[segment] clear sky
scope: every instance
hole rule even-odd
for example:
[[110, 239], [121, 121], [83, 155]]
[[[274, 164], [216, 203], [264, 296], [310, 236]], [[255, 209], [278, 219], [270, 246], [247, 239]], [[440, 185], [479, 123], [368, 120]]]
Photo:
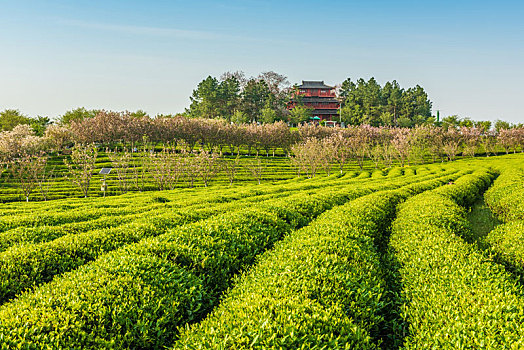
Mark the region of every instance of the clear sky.
[[56, 1], [0, 1], [0, 109], [15, 108], [30, 116], [43, 115], [55, 117], [77, 107], [129, 110], [143, 109], [151, 114], [182, 112], [189, 104], [189, 96], [198, 83], [208, 75], [218, 76], [225, 71], [242, 70], [249, 76], [270, 70], [286, 75], [292, 83], [308, 80], [323, 80], [330, 84], [337, 84], [349, 77], [353, 79], [375, 77], [380, 84], [395, 79], [405, 88], [419, 84], [425, 88], [433, 102], [433, 111], [440, 109], [442, 115], [456, 114], [476, 120], [504, 119], [513, 122], [524, 122], [523, 104], [524, 96], [524, 2], [503, 0], [497, 1], [352, 1], [266, 0], [202, 1], [198, 0], [174, 1]]

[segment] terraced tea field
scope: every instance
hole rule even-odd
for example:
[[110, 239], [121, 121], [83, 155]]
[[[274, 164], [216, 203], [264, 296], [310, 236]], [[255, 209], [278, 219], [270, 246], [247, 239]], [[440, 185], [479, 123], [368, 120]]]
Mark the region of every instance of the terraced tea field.
[[[0, 344], [2, 349], [326, 349], [520, 348], [524, 346], [524, 295], [522, 287], [524, 264], [524, 155], [512, 155], [365, 172], [356, 172], [306, 179], [273, 173], [273, 182], [230, 187], [223, 185], [128, 194], [103, 198], [74, 198], [40, 202], [11, 202], [0, 207]], [[469, 207], [482, 199], [502, 223], [484, 236], [473, 231]]]

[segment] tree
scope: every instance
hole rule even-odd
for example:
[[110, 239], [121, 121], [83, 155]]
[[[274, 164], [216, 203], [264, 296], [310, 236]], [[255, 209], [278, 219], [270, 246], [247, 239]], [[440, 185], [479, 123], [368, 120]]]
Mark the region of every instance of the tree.
[[85, 198], [87, 198], [91, 180], [94, 171], [96, 159], [98, 154], [95, 144], [87, 145], [76, 144], [73, 149], [70, 160], [64, 158], [64, 162], [69, 172], [68, 179], [75, 185], [79, 187]]
[[492, 123], [491, 121], [473, 121], [474, 127], [475, 127], [482, 131], [483, 132], [487, 132], [491, 129]]
[[326, 172], [327, 176], [331, 176], [331, 170], [335, 161], [336, 157], [336, 148], [338, 145], [334, 139], [330, 137], [321, 140], [321, 147], [317, 150], [321, 155], [321, 165], [322, 169]]
[[130, 164], [132, 159], [132, 155], [128, 151], [127, 149], [124, 149], [123, 152], [118, 153], [116, 149], [113, 153], [107, 150], [106, 151], [108, 156], [117, 174], [118, 183], [119, 189], [121, 193], [127, 193], [129, 189], [129, 180]]
[[511, 128], [510, 123], [509, 123], [505, 121], [500, 120], [496, 120], [494, 125], [497, 132], [500, 132], [500, 130], [506, 129], [506, 130]]
[[352, 154], [348, 140], [344, 135], [342, 131], [340, 131], [330, 137], [331, 141], [331, 145], [333, 146], [334, 150], [334, 161], [338, 164], [341, 175], [343, 172], [344, 166], [351, 160]]
[[193, 92], [190, 98], [191, 102], [190, 108], [187, 112], [194, 117], [210, 118], [225, 117], [230, 120], [231, 116], [238, 107], [239, 103], [240, 83], [234, 75], [225, 76], [221, 81], [213, 77], [209, 76], [198, 84], [197, 88]]
[[226, 174], [229, 181], [229, 184], [232, 185], [235, 178], [237, 174], [240, 164], [240, 158], [238, 154], [234, 159], [232, 159], [222, 158], [222, 162], [221, 167], [224, 171]]
[[476, 152], [479, 147], [481, 136], [481, 130], [475, 127], [470, 127], [462, 126], [461, 131], [462, 137], [464, 141], [464, 145], [463, 154], [473, 157], [475, 157]]
[[32, 120], [28, 117], [24, 115], [18, 110], [10, 109], [6, 109], [0, 113], [0, 131], [10, 131], [14, 129], [18, 125], [25, 124], [30, 125]]
[[241, 95], [241, 106], [242, 110], [245, 114], [249, 116], [250, 121], [258, 121], [260, 115], [262, 110], [270, 98], [271, 92], [267, 83], [263, 80], [250, 79], [247, 83]]
[[409, 129], [405, 128], [398, 128], [400, 129], [395, 129], [391, 143], [395, 151], [395, 156], [399, 162], [401, 167], [403, 167], [410, 156], [411, 152], [410, 137], [410, 133]]
[[494, 131], [489, 130], [483, 134], [480, 141], [487, 157], [491, 156], [490, 155], [490, 154], [494, 154], [496, 149], [496, 142], [497, 136]]
[[474, 122], [468, 117], [466, 117], [459, 121], [459, 126], [462, 127], [466, 127], [470, 128], [474, 126]]
[[267, 104], [266, 106], [261, 112], [261, 122], [262, 122], [266, 124], [273, 123], [276, 121], [277, 117], [277, 112], [269, 106]]
[[264, 170], [267, 166], [267, 162], [263, 162], [259, 156], [257, 154], [257, 156], [251, 159], [245, 161], [244, 165], [247, 169], [250, 174], [256, 179], [258, 184], [259, 184], [260, 186], [263, 175]]
[[241, 83], [239, 81], [236, 77], [232, 76], [221, 81], [218, 88], [219, 110], [220, 116], [224, 117], [229, 120], [236, 109], [237, 110], [239, 108]]
[[277, 73], [273, 71], [266, 71], [268, 72], [263, 72], [258, 76], [258, 80], [264, 81], [269, 88], [270, 94], [266, 107], [271, 108], [276, 114], [275, 120], [280, 119], [284, 116], [287, 110], [286, 106], [291, 96], [292, 88], [286, 76]]
[[[404, 91], [395, 79], [393, 82], [387, 82], [384, 86], [382, 93], [383, 102], [386, 106], [387, 113], [392, 116], [391, 124], [385, 123], [381, 125], [393, 125], [398, 126], [397, 121], [398, 115], [402, 102], [402, 95]], [[389, 118], [385, 120], [389, 122]]]
[[245, 113], [239, 110], [238, 110], [234, 112], [231, 118], [231, 122], [235, 123], [236, 124], [243, 124], [249, 122], [249, 116]]
[[452, 116], [448, 116], [442, 119], [442, 128], [446, 131], [451, 128], [456, 129], [459, 127], [460, 123], [460, 118], [456, 115], [450, 115]]
[[247, 82], [247, 79], [244, 72], [242, 71], [235, 71], [233, 72], [229, 71], [224, 73], [220, 76], [220, 81], [224, 81], [232, 78], [236, 79], [239, 83], [240, 89], [242, 90], [245, 86]]
[[[55, 176], [55, 167], [54, 167], [49, 170], [48, 171], [45, 163], [41, 171], [37, 173], [37, 178], [38, 188], [41, 195], [45, 202], [46, 201], [47, 201], [49, 193], [51, 186], [51, 181]], [[46, 160], [40, 160], [40, 163], [41, 162], [47, 163], [47, 158], [44, 159]]]
[[28, 124], [21, 124], [16, 126], [10, 131], [6, 131], [0, 132], [0, 158], [9, 159], [26, 154], [35, 154], [46, 149], [46, 139], [35, 135], [33, 130]]
[[444, 134], [443, 150], [447, 156], [449, 161], [454, 160], [456, 156], [459, 152], [462, 141], [462, 137], [460, 133], [454, 128], [450, 128]]
[[38, 116], [37, 118], [33, 119], [31, 119], [30, 124], [36, 136], [44, 136], [44, 134], [47, 128], [51, 123], [51, 120], [47, 117]]
[[66, 145], [72, 143], [72, 135], [70, 129], [64, 126], [56, 124], [53, 124], [46, 128], [45, 137], [48, 141], [48, 143], [55, 152], [61, 152]]
[[312, 109], [304, 106], [295, 106], [294, 108], [290, 110], [290, 112], [289, 119], [292, 124], [296, 124], [297, 125], [301, 123], [305, 122], [309, 120], [312, 114]]
[[129, 113], [129, 116], [135, 118], [140, 118], [149, 117], [149, 115], [144, 111], [140, 109], [137, 110], [137, 111]]
[[202, 149], [196, 156], [194, 160], [197, 162], [199, 175], [202, 179], [205, 187], [207, 187], [211, 179], [217, 174], [219, 170], [218, 161], [219, 155], [215, 152], [208, 152]]
[[340, 91], [340, 96], [342, 100], [341, 119], [349, 125], [356, 125], [367, 124], [375, 126], [384, 125], [390, 125], [410, 127], [427, 123], [431, 116], [431, 110], [432, 104], [423, 88], [418, 85], [412, 88], [406, 90], [402, 89], [396, 81], [386, 83], [383, 88], [379, 85], [375, 79], [371, 77], [367, 82], [363, 79], [358, 79], [355, 83], [348, 78], [342, 84]]
[[197, 88], [193, 92], [191, 98], [190, 96], [191, 104], [188, 113], [194, 117], [202, 117], [213, 118], [219, 116], [219, 81], [213, 77], [209, 76], [198, 84]]
[[291, 148], [293, 154], [293, 158], [291, 158], [292, 163], [297, 167], [297, 172], [300, 177], [301, 172], [305, 172], [308, 177], [313, 178], [316, 174], [324, 162], [323, 155], [321, 151], [322, 144], [320, 140], [316, 138], [309, 138], [303, 142], [295, 144]]
[[74, 109], [70, 111], [65, 112], [60, 118], [59, 116], [59, 123], [63, 125], [68, 125], [73, 121], [81, 121], [88, 118], [92, 118], [96, 116], [98, 114], [99, 110], [88, 110], [83, 107], [79, 107], [81, 108]]
[[29, 196], [37, 186], [42, 173], [44, 173], [47, 162], [47, 157], [42, 154], [38, 155], [24, 154], [18, 158], [10, 161], [9, 168], [11, 174], [16, 183], [20, 188], [27, 202], [29, 201]]

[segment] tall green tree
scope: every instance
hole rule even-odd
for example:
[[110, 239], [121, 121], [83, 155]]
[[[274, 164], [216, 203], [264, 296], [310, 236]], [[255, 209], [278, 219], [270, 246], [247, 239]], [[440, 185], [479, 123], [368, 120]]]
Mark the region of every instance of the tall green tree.
[[209, 76], [207, 78], [200, 82], [190, 98], [191, 104], [188, 112], [191, 116], [198, 117], [205, 117], [212, 118], [220, 116], [220, 94], [219, 89], [220, 83], [216, 78]]
[[444, 130], [447, 130], [453, 128], [455, 129], [459, 127], [460, 123], [460, 118], [456, 115], [452, 115], [443, 118], [441, 124]]
[[303, 122], [304, 122], [308, 121], [312, 114], [312, 110], [310, 108], [303, 106], [295, 106], [294, 108], [290, 110], [289, 119], [290, 122], [297, 125]]
[[59, 123], [64, 125], [68, 125], [69, 124], [73, 121], [79, 121], [83, 120], [87, 118], [92, 118], [96, 116], [98, 114], [99, 110], [88, 110], [84, 107], [80, 107], [66, 112], [61, 116], [59, 118]]
[[503, 129], [510, 129], [511, 127], [510, 123], [502, 120], [496, 120], [494, 126], [497, 131], [498, 132]]
[[261, 122], [266, 123], [272, 123], [276, 121], [278, 117], [277, 113], [275, 110], [270, 104], [266, 104], [265, 108], [262, 109], [261, 114]]
[[363, 79], [358, 79], [355, 83], [348, 78], [342, 84], [339, 95], [342, 100], [342, 111], [341, 119], [351, 125], [368, 124], [375, 126], [388, 125], [406, 126], [411, 127], [422, 124], [432, 123], [431, 112], [432, 104], [423, 88], [418, 85], [412, 88], [406, 90], [402, 89], [397, 81], [387, 82], [382, 88], [374, 78], [370, 78], [367, 82]]
[[397, 82], [395, 79], [393, 82], [387, 82], [384, 86], [382, 93], [383, 103], [386, 107], [387, 112], [392, 115], [392, 124], [382, 124], [385, 125], [392, 125], [396, 126], [400, 108], [402, 103], [402, 95], [404, 91]]
[[11, 131], [15, 127], [22, 124], [31, 125], [32, 119], [22, 114], [19, 110], [11, 109], [7, 109], [0, 112], [0, 131]]
[[30, 124], [36, 136], [43, 136], [47, 128], [51, 123], [51, 121], [49, 117], [36, 116], [38, 117], [31, 120]]
[[198, 84], [197, 88], [193, 92], [190, 98], [191, 102], [188, 112], [189, 116], [207, 118], [213, 118], [222, 117], [231, 120], [231, 117], [239, 107], [240, 81], [233, 75], [224, 76], [221, 81], [213, 77], [209, 76]]
[[264, 80], [250, 79], [247, 83], [242, 93], [242, 99], [241, 103], [243, 112], [248, 115], [251, 121], [258, 121], [263, 109], [265, 106], [271, 95], [271, 92], [268, 85]]
[[235, 111], [239, 108], [241, 83], [235, 76], [231, 76], [221, 81], [219, 85], [219, 92], [218, 97], [219, 101], [219, 105], [218, 109], [221, 116], [229, 120]]

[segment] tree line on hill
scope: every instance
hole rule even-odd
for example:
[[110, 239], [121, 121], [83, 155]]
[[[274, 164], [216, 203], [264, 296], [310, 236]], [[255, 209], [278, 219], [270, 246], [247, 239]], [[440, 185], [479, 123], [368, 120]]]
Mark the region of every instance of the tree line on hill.
[[[192, 118], [222, 119], [235, 124], [255, 123], [266, 124], [282, 121], [294, 125], [307, 122], [312, 115], [311, 109], [303, 105], [300, 99], [295, 99], [296, 104], [294, 108], [288, 109], [289, 102], [297, 92], [297, 85], [291, 85], [287, 77], [274, 71], [262, 72], [256, 77], [248, 77], [241, 71], [223, 73], [219, 78], [209, 76], [201, 81], [193, 91], [190, 97], [190, 106], [182, 113], [177, 115]], [[464, 126], [490, 129], [492, 125], [489, 121], [473, 121], [467, 118], [461, 119], [455, 115], [449, 116], [439, 120], [431, 113], [432, 103], [423, 87], [419, 85], [406, 89], [402, 88], [397, 81], [387, 82], [382, 87], [373, 77], [367, 81], [360, 79], [354, 81], [349, 78], [336, 87], [338, 98], [341, 104], [339, 120], [348, 125], [358, 125], [412, 127], [419, 125], [451, 126], [455, 127]], [[42, 136], [46, 128], [51, 122], [51, 118], [39, 116], [32, 118], [24, 115], [17, 110], [7, 109], [0, 113], [0, 131], [8, 131], [20, 124], [31, 125], [37, 136]], [[94, 117], [102, 110], [88, 110], [84, 108], [67, 111], [55, 122], [62, 125], [68, 125], [72, 122]], [[136, 118], [149, 117], [146, 112], [140, 110], [128, 113]], [[499, 121], [500, 126], [495, 125], [496, 129], [509, 128], [509, 124]], [[172, 117], [172, 115], [160, 115], [154, 118]]]

